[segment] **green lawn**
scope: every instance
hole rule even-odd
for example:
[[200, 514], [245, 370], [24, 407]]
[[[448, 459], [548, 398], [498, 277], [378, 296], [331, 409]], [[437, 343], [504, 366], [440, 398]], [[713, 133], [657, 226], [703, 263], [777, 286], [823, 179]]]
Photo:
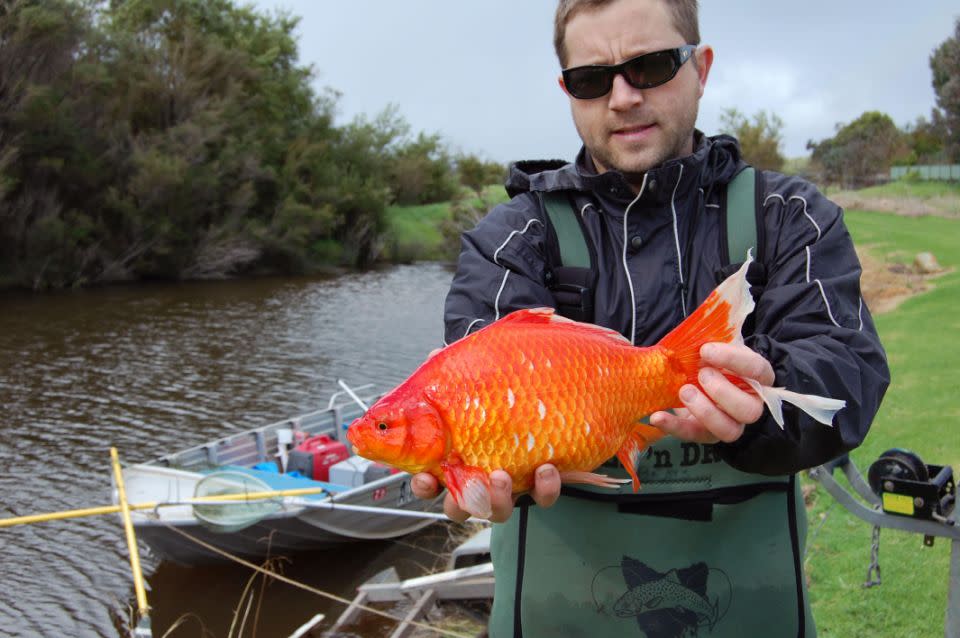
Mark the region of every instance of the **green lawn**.
[[948, 196], [960, 196], [960, 183], [934, 180], [924, 181], [900, 180], [855, 191], [860, 195], [867, 197], [905, 197], [925, 199]]
[[[925, 548], [919, 535], [889, 530], [882, 531], [880, 555], [883, 585], [869, 589], [862, 588], [870, 558], [871, 527], [844, 511], [819, 487], [813, 495], [806, 563], [814, 612], [820, 635], [832, 637], [942, 636], [945, 615], [950, 544], [940, 538], [934, 548]], [[953, 271], [934, 280], [935, 289], [908, 300], [891, 313], [874, 317], [890, 361], [892, 382], [878, 416], [863, 446], [850, 455], [865, 476], [869, 464], [888, 448], [901, 447], [915, 451], [928, 463], [951, 465], [960, 472], [960, 346], [956, 337], [960, 332], [960, 273]], [[943, 267], [955, 269], [960, 265], [960, 220], [931, 217], [905, 217], [875, 212], [847, 211], [845, 219], [856, 242], [887, 262], [910, 263], [917, 252], [931, 251]], [[902, 194], [916, 196], [934, 191], [946, 185], [923, 183], [907, 185]]]

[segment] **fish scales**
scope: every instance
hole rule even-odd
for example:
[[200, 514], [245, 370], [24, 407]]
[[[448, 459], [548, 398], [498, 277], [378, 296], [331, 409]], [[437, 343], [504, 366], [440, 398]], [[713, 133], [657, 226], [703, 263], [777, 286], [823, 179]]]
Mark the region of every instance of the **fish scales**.
[[553, 462], [561, 471], [600, 464], [614, 455], [636, 420], [662, 405], [683, 381], [682, 375], [665, 375], [668, 360], [664, 353], [612, 341], [608, 335], [576, 330], [557, 330], [544, 324], [495, 335], [482, 350], [475, 349], [458, 356], [438, 354], [439, 375], [450, 381], [433, 395], [442, 418], [450, 427], [453, 449], [459, 451], [465, 463], [488, 470], [505, 469], [514, 479], [516, 489], [528, 489], [534, 468], [545, 462]]

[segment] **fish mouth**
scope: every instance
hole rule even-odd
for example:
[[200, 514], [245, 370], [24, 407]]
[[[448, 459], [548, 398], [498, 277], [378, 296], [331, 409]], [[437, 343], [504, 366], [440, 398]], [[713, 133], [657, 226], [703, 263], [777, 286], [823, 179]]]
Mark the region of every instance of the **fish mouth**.
[[354, 427], [358, 425], [359, 419], [356, 419], [348, 428], [346, 434], [346, 438], [355, 449], [359, 447], [358, 427]]

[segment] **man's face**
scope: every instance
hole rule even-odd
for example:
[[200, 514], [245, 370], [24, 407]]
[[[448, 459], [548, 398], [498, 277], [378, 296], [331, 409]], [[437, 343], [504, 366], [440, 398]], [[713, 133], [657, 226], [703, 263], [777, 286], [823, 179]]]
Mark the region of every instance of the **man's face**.
[[[699, 99], [703, 93], [713, 54], [709, 47], [700, 47], [696, 54], [696, 66], [691, 59], [685, 63], [673, 79], [657, 87], [640, 90], [629, 85], [621, 74], [616, 76], [611, 91], [602, 97], [591, 99], [570, 98], [574, 123], [599, 172], [615, 169], [620, 170], [633, 185], [638, 185], [644, 172], [668, 160], [691, 153]], [[568, 67], [596, 64], [615, 64], [642, 54], [673, 48], [686, 44], [682, 35], [676, 30], [669, 10], [661, 0], [620, 0], [599, 9], [578, 12], [568, 23], [565, 34]]]

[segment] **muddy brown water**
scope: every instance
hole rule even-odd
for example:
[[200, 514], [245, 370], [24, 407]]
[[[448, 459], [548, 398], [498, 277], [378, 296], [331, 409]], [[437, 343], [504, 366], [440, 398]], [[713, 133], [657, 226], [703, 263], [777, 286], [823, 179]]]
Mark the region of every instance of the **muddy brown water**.
[[[452, 273], [441, 265], [425, 264], [324, 279], [271, 278], [217, 282], [126, 286], [38, 295], [0, 294], [0, 517], [110, 504], [109, 448], [116, 445], [123, 463], [141, 462], [171, 451], [324, 406], [340, 377], [355, 385], [373, 381], [387, 389], [406, 377], [442, 339], [442, 306]], [[122, 636], [135, 599], [121, 522], [113, 515], [0, 529], [0, 636]], [[189, 568], [156, 561], [142, 545], [155, 636], [160, 636], [180, 618], [184, 621], [172, 636], [227, 636], [251, 571], [234, 565]], [[413, 576], [432, 566], [448, 535], [444, 526], [435, 525], [403, 541], [355, 544], [339, 550], [301, 556], [279, 566], [284, 575], [349, 598], [364, 579], [391, 564]], [[258, 579], [244, 634], [284, 637], [319, 612], [331, 622], [343, 607], [276, 581], [264, 586]], [[364, 635], [380, 636], [385, 628], [373, 622]]]

